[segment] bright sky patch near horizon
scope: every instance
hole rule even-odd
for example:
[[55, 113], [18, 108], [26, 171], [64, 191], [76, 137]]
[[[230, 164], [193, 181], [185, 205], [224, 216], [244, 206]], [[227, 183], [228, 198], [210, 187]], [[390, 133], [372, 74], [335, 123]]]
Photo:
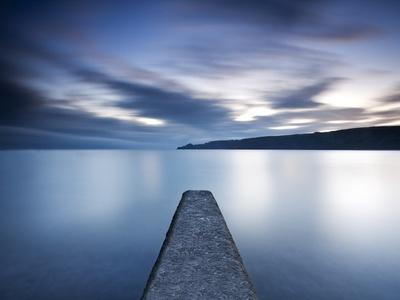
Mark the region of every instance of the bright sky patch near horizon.
[[2, 45], [0, 52], [0, 148], [173, 148], [190, 142], [321, 131], [354, 127], [385, 125], [400, 125], [400, 34], [400, 2], [388, 0], [379, 1], [287, 0], [242, 1], [212, 0], [174, 0], [170, 1], [28, 1], [6, 1], [0, 5], [0, 34]]

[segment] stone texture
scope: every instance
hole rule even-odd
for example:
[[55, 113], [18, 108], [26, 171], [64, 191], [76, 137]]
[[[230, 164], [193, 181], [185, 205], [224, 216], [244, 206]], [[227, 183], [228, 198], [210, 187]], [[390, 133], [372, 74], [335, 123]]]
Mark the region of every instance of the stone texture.
[[157, 260], [153, 268], [141, 299], [257, 299], [256, 294], [228, 228], [213, 196], [210, 191], [187, 191], [183, 195], [174, 216]]

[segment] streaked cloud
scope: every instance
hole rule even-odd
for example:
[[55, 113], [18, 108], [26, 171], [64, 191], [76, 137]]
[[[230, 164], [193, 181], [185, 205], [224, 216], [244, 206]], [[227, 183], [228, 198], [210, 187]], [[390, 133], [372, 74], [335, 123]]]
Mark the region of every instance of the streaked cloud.
[[322, 104], [318, 102], [315, 98], [326, 91], [332, 88], [333, 85], [339, 81], [344, 80], [341, 78], [327, 78], [316, 83], [299, 88], [301, 89], [292, 90], [285, 92], [281, 92], [279, 96], [273, 97], [272, 96], [270, 101], [273, 108], [280, 109], [294, 109], [311, 108], [321, 106]]
[[381, 101], [385, 103], [392, 104], [400, 104], [400, 84], [397, 84], [392, 91], [391, 91], [386, 95], [379, 99]]
[[207, 127], [210, 125], [229, 120], [229, 116], [230, 110], [222, 106], [222, 104], [217, 102], [212, 99], [204, 99], [195, 97], [184, 91], [169, 90], [158, 86], [153, 86], [141, 84], [136, 82], [117, 79], [109, 76], [103, 73], [85, 70], [81, 70], [77, 72], [83, 80], [101, 85], [106, 87], [121, 95], [123, 99], [116, 104], [118, 107], [137, 112], [142, 117], [155, 119], [192, 126], [200, 126]]
[[[1, 147], [28, 148], [119, 148], [172, 148], [190, 141], [199, 142], [211, 139], [238, 138], [261, 135], [319, 131], [357, 126], [396, 124], [400, 118], [398, 77], [400, 65], [396, 50], [400, 44], [396, 29], [400, 21], [393, 13], [399, 5], [394, 2], [310, 0], [288, 1], [284, 0], [216, 1], [173, 0], [169, 1], [90, 1], [82, 4], [72, 1], [37, 1], [30, 3], [23, 1], [12, 1], [5, 4], [0, 14], [0, 131]], [[355, 14], [362, 4], [363, 10]]]

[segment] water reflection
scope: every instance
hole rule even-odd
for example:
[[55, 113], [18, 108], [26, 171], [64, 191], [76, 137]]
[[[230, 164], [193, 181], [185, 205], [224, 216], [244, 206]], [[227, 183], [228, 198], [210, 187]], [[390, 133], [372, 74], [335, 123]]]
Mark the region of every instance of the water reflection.
[[208, 189], [213, 191], [234, 237], [261, 299], [397, 299], [400, 292], [400, 238], [397, 233], [400, 223], [400, 200], [397, 180], [400, 176], [400, 154], [395, 152], [307, 151], [22, 151], [0, 152], [0, 253], [2, 268], [0, 272], [0, 299], [134, 299], [139, 297], [182, 192], [188, 189]]
[[244, 151], [242, 152], [232, 152], [228, 157], [230, 163], [227, 163], [226, 178], [224, 178], [224, 185], [229, 188], [223, 194], [229, 194], [228, 199], [230, 199], [229, 204], [224, 206], [224, 213], [227, 214], [239, 224], [238, 229], [245, 230], [248, 235], [256, 232], [251, 229], [255, 226], [264, 224], [266, 217], [268, 217], [268, 207], [271, 189], [271, 184], [270, 171], [268, 157], [264, 155], [260, 152], [256, 153], [252, 153], [252, 151]]
[[381, 155], [361, 153], [362, 155], [355, 152], [344, 152], [337, 155], [325, 155], [325, 161], [327, 165], [336, 167], [325, 168], [324, 181], [324, 190], [326, 194], [323, 209], [321, 216], [326, 228], [327, 237], [331, 239], [331, 244], [344, 244], [356, 251], [358, 255], [371, 248], [378, 247], [383, 243], [384, 248], [388, 248], [387, 236], [398, 222], [399, 210], [399, 195], [396, 187], [400, 172], [399, 162], [391, 159], [397, 157], [395, 153], [385, 153], [387, 160]]

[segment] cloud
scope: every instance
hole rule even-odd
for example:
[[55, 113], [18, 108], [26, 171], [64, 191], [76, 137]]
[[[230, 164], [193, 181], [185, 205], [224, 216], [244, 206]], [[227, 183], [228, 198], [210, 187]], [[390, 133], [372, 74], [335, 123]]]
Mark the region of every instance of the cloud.
[[277, 96], [269, 98], [268, 101], [274, 109], [294, 109], [315, 108], [323, 105], [314, 99], [321, 94], [332, 88], [332, 86], [343, 78], [327, 78], [311, 85], [308, 85], [295, 90], [291, 90], [282, 92]]
[[146, 148], [147, 144], [131, 140], [114, 138], [110, 137], [102, 137], [79, 135], [47, 130], [18, 127], [0, 126], [0, 137], [2, 141], [0, 145], [0, 149], [51, 149], [91, 149], [114, 148], [118, 149], [133, 148]]
[[323, 41], [338, 41], [345, 42], [372, 38], [382, 33], [381, 28], [376, 25], [367, 24], [357, 21], [354, 17], [350, 20], [338, 19], [331, 13], [331, 9], [334, 4], [338, 4], [337, 1], [327, 0], [299, 0], [295, 1], [287, 0], [252, 0], [248, 1], [232, 0], [205, 0], [201, 1], [185, 1], [184, 5], [182, 1], [177, 1], [181, 6], [181, 10], [188, 15], [187, 20], [196, 22], [201, 18], [206, 18], [218, 23], [252, 24], [270, 35], [276, 32], [293, 36], [306, 37], [316, 39]]
[[39, 94], [33, 90], [16, 82], [9, 80], [0, 77], [0, 124], [10, 122], [16, 121], [16, 120], [29, 117], [31, 112], [39, 107], [43, 104], [42, 100]]
[[400, 84], [398, 84], [395, 88], [386, 95], [382, 97], [379, 99], [377, 100], [383, 103], [392, 104], [400, 104]]
[[140, 116], [165, 120], [168, 122], [181, 124], [203, 128], [210, 128], [226, 121], [230, 120], [230, 110], [224, 107], [219, 103], [213, 99], [206, 99], [193, 96], [184, 91], [174, 91], [158, 86], [145, 85], [132, 81], [123, 80], [115, 78], [103, 73], [90, 70], [81, 70], [76, 73], [85, 81], [101, 85], [106, 87], [121, 95], [124, 98], [116, 104], [121, 108], [135, 110]]
[[[286, 125], [296, 118], [307, 118], [313, 120], [310, 124], [304, 123], [291, 132], [325, 129], [333, 121], [344, 120], [358, 122], [381, 116], [389, 120], [396, 118], [396, 112], [372, 112], [359, 108], [333, 108], [318, 102], [318, 96], [332, 88], [340, 81], [337, 71], [350, 70], [351, 66], [345, 64], [346, 58], [335, 54], [335, 49], [314, 41], [344, 42], [370, 39], [382, 33], [377, 26], [358, 17], [342, 18], [341, 14], [348, 16], [347, 9], [330, 10], [331, 0], [253, 0], [247, 1], [229, 0], [175, 1], [146, 3], [134, 2], [137, 10], [129, 9], [132, 1], [117, 5], [91, 2], [83, 6], [66, 1], [49, 4], [45, 2], [29, 6], [24, 14], [19, 7], [9, 4], [0, 21], [0, 124], [0, 146], [29, 147], [83, 147], [172, 147], [183, 144], [182, 140], [200, 137], [207, 139], [277, 134], [268, 128]], [[275, 115], [257, 118], [251, 122], [235, 122], [233, 117], [250, 107], [261, 107], [267, 104], [275, 110]], [[164, 126], [152, 127], [135, 121], [134, 117], [164, 120]], [[379, 100], [386, 105], [399, 103], [399, 89]], [[122, 114], [121, 119], [112, 114], [113, 110]]]
[[0, 81], [0, 134], [0, 148], [29, 147], [51, 148], [64, 147], [70, 148], [74, 145], [78, 148], [92, 147], [96, 144], [98, 147], [103, 140], [103, 147], [108, 144], [110, 146], [116, 145], [125, 146], [136, 144], [143, 142], [143, 136], [153, 131], [152, 128], [148, 128], [137, 124], [123, 123], [115, 119], [100, 117], [94, 115], [77, 109], [57, 107], [58, 100], [49, 99], [38, 92], [26, 86], [9, 82]]
[[364, 108], [356, 107], [349, 107], [343, 108], [333, 107], [326, 105], [321, 105], [320, 107], [311, 109], [300, 110], [284, 111], [274, 115], [261, 118], [259, 122], [269, 126], [276, 126], [284, 124], [288, 124], [290, 120], [297, 119], [306, 119], [313, 120], [309, 123], [317, 129], [322, 124], [329, 124], [330, 121], [345, 120], [358, 121], [366, 119], [368, 116], [367, 112]]
[[[171, 144], [174, 145], [180, 141], [175, 128], [156, 128], [119, 120], [114, 118], [104, 117], [100, 117], [78, 109], [65, 108], [54, 106], [57, 100], [51, 100], [42, 104], [31, 108], [27, 114], [24, 110], [17, 110], [13, 119], [0, 117], [0, 148], [145, 148], [164, 147], [168, 148]], [[6, 117], [9, 112], [4, 110], [4, 114]]]
[[[237, 20], [254, 22], [259, 23], [272, 23], [281, 26], [288, 26], [297, 24], [300, 22], [312, 22], [316, 16], [313, 12], [314, 6], [325, 1], [317, 0], [299, 0], [295, 1], [285, 0], [251, 0], [247, 1], [233, 0], [219, 0], [215, 1], [209, 0], [203, 1], [193, 1], [188, 5], [181, 4], [187, 12], [198, 12], [210, 15], [216, 18], [232, 18]], [[178, 1], [178, 3], [183, 3], [183, 1]]]
[[[212, 99], [205, 99], [193, 96], [178, 85], [162, 80], [151, 72], [146, 72], [144, 81], [153, 83], [149, 85], [141, 83], [141, 77], [136, 81], [122, 79], [113, 75], [100, 72], [92, 65], [82, 64], [72, 60], [70, 56], [55, 51], [51, 53], [44, 47], [17, 35], [15, 40], [6, 38], [4, 46], [0, 51], [0, 137], [1, 141], [0, 148], [77, 148], [130, 147], [139, 148], [170, 147], [182, 143], [182, 125], [187, 126], [184, 131], [188, 134], [196, 135], [196, 129], [187, 128], [194, 127], [201, 130], [209, 129], [230, 121], [229, 115], [230, 111]], [[113, 95], [118, 95], [121, 100], [110, 102], [102, 109], [120, 108], [128, 115], [133, 114], [139, 117], [147, 117], [168, 120], [168, 127], [157, 128], [110, 117], [101, 117], [83, 109], [75, 104], [75, 99], [56, 99], [33, 84], [28, 84], [30, 79], [43, 80], [49, 76], [29, 63], [24, 65], [23, 62], [39, 61], [41, 66], [50, 65], [66, 73], [81, 84], [89, 83], [104, 87]], [[170, 89], [164, 87], [168, 82]]]
[[[124, 99], [110, 104], [110, 106], [120, 108], [139, 117], [155, 118], [165, 120], [173, 124], [182, 124], [205, 129], [230, 120], [230, 110], [213, 99], [207, 99], [194, 96], [172, 81], [161, 78], [157, 73], [144, 70], [140, 73], [134, 72], [137, 77], [127, 80], [98, 70], [98, 67], [74, 60], [68, 54], [57, 51], [52, 51], [41, 45], [18, 34], [12, 39], [10, 32], [0, 31], [0, 36], [4, 37], [5, 46], [0, 53], [0, 63], [8, 57], [12, 57], [14, 61], [8, 62], [3, 70], [4, 76], [11, 70], [19, 69], [15, 76], [19, 80], [40, 75], [43, 70], [30, 68], [30, 64], [22, 65], [20, 60], [38, 60], [42, 63], [49, 64], [68, 73], [72, 77], [78, 79], [83, 83], [96, 84], [106, 88], [112, 93]], [[1, 105], [17, 105], [22, 101], [28, 103], [21, 103], [27, 105], [38, 98], [38, 93], [21, 83], [18, 87], [9, 85], [3, 92], [12, 89], [15, 95], [11, 95], [12, 101], [7, 101]], [[4, 114], [11, 114], [11, 107], [4, 107]], [[51, 106], [53, 99], [48, 99]], [[25, 93], [18, 97], [17, 93]], [[38, 100], [36, 104], [44, 104]]]
[[324, 41], [349, 42], [363, 40], [373, 38], [383, 34], [383, 31], [379, 28], [371, 25], [351, 24], [347, 25], [338, 25], [324, 26], [313, 28], [310, 30], [306, 30], [300, 34], [302, 34], [309, 38]]
[[[126, 122], [111, 118], [97, 116], [76, 107], [72, 99], [63, 100], [52, 98], [25, 81], [37, 75], [31, 67], [16, 63], [17, 60], [6, 60], [6, 55], [12, 48], [19, 49], [18, 41], [16, 45], [7, 44], [8, 50], [0, 53], [0, 148], [97, 148], [110, 147], [125, 148], [129, 147], [144, 148], [151, 148], [155, 144], [148, 139], [150, 133], [161, 142], [163, 138], [161, 133], [155, 133], [154, 129], [136, 123]], [[21, 57], [39, 58], [46, 61], [53, 61], [55, 55], [46, 56], [44, 51], [38, 48], [29, 53], [30, 47], [26, 47], [21, 53]], [[73, 64], [69, 63], [68, 59], [58, 55], [55, 64], [65, 66], [72, 70]], [[14, 58], [19, 57], [19, 53]], [[63, 60], [61, 64], [57, 63]]]
[[262, 36], [258, 33], [237, 30], [239, 31], [234, 33], [223, 33], [227, 40], [222, 40], [217, 36], [209, 36], [192, 40], [187, 40], [168, 56], [168, 60], [163, 64], [166, 68], [173, 66], [172, 72], [178, 72], [186, 76], [216, 79], [223, 79], [243, 76], [243, 78], [249, 77], [249, 74], [273, 74], [275, 79], [285, 76], [295, 77], [318, 78], [332, 72], [335, 68], [344, 64], [337, 55], [327, 51], [318, 50], [302, 46], [291, 44], [278, 38], [271, 39], [268, 35]]

